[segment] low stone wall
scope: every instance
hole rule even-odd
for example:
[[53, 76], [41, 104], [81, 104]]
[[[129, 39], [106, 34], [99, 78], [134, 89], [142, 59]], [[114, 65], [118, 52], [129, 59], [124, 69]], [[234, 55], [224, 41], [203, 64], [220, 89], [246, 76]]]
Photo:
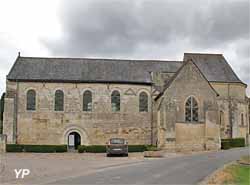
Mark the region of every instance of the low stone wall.
[[220, 137], [220, 129], [219, 125], [212, 123], [208, 123], [210, 122], [206, 123], [206, 134], [205, 149], [208, 150], [220, 150], [221, 146]]
[[219, 140], [212, 138], [207, 138], [206, 144], [205, 145], [205, 149], [208, 150], [220, 150], [221, 146], [221, 144], [220, 140]]
[[176, 150], [177, 152], [182, 151], [201, 151], [205, 149], [204, 140], [205, 140], [204, 135], [205, 137], [205, 125], [201, 123], [202, 124], [198, 124], [190, 123], [191, 124], [183, 123], [176, 123]]
[[173, 137], [171, 141], [168, 137], [166, 140], [164, 147], [162, 147], [164, 150], [180, 152], [196, 151], [211, 150], [219, 150], [220, 148], [219, 128], [218, 125], [210, 123], [176, 123], [175, 130], [175, 137], [174, 139]]
[[0, 153], [2, 153], [6, 152], [6, 144], [7, 136], [2, 134], [0, 134]]

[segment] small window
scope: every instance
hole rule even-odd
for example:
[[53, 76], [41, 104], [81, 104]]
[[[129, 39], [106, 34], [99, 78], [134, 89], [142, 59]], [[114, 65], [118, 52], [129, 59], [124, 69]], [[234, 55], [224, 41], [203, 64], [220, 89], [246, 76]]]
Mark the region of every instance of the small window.
[[111, 104], [112, 112], [119, 112], [120, 110], [120, 93], [117, 91], [113, 91], [111, 95]]
[[84, 92], [83, 97], [83, 111], [87, 111], [88, 112], [92, 111], [92, 95], [91, 91], [88, 90]]
[[36, 92], [33, 90], [29, 90], [27, 93], [27, 102], [26, 109], [30, 111], [32, 111], [36, 110]]
[[241, 117], [241, 125], [244, 126], [244, 114], [242, 112]]
[[64, 95], [63, 91], [59, 90], [58, 89], [55, 93], [55, 105], [54, 110], [57, 111], [63, 111], [64, 109]]
[[139, 96], [139, 112], [148, 112], [148, 96], [145, 92], [141, 92]]
[[189, 97], [187, 101], [186, 100], [185, 109], [185, 120], [188, 122], [198, 122], [198, 104], [194, 97]]

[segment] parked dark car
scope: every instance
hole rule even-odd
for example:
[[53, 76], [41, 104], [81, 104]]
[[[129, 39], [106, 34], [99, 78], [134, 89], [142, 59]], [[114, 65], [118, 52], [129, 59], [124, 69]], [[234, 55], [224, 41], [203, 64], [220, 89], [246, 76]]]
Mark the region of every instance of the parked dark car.
[[119, 155], [128, 156], [128, 144], [126, 140], [122, 138], [112, 138], [107, 142], [106, 149], [107, 157], [111, 156], [112, 155]]

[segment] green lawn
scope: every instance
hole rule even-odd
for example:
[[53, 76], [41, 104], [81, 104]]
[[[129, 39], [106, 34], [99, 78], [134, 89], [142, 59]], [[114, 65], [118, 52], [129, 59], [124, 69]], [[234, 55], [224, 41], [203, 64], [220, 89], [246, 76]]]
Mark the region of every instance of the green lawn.
[[237, 164], [232, 164], [234, 165], [229, 166], [227, 170], [226, 168], [226, 172], [228, 169], [228, 172], [232, 174], [233, 179], [229, 181], [225, 182], [225, 184], [233, 184], [246, 185], [250, 185], [250, 166], [245, 166]]

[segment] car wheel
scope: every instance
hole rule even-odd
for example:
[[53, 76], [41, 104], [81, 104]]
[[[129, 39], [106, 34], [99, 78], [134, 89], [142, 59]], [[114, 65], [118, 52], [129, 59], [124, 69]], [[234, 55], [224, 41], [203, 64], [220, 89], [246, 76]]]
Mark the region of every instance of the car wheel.
[[106, 154], [106, 157], [110, 157], [111, 155], [110, 154]]

